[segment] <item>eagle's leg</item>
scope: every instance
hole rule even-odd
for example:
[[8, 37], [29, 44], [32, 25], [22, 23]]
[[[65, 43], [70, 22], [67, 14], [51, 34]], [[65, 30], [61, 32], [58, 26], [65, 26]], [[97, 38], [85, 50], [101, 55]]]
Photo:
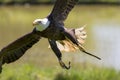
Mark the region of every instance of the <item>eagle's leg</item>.
[[64, 62], [62, 60], [62, 55], [59, 49], [58, 48], [55, 40], [48, 40], [52, 49], [57, 57], [59, 61], [61, 67], [66, 69], [70, 69], [70, 63], [69, 61], [69, 66], [66, 66]]
[[63, 34], [64, 35], [75, 44], [76, 44], [78, 47], [79, 43], [76, 38], [74, 33], [73, 32], [72, 30], [71, 32], [66, 29], [62, 32]]

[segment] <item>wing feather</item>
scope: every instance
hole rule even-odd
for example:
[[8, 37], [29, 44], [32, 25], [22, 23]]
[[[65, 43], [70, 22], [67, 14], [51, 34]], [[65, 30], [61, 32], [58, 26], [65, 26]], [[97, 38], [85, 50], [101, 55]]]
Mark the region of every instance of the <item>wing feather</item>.
[[30, 32], [32, 33], [29, 33], [22, 37], [18, 39], [4, 48], [1, 50], [0, 55], [0, 61], [2, 58], [2, 64], [6, 63], [10, 63], [15, 61], [21, 57], [27, 50], [33, 46], [33, 44], [34, 44], [39, 41], [40, 37], [40, 35], [39, 35], [34, 32]]
[[50, 17], [52, 17], [55, 21], [62, 22], [66, 19], [69, 13], [72, 9], [74, 6], [79, 0], [57, 0], [53, 9], [50, 15]]

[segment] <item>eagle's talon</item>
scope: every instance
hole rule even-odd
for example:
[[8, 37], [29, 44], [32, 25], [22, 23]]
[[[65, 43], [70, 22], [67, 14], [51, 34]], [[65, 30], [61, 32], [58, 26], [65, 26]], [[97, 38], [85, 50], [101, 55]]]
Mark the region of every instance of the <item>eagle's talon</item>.
[[68, 70], [68, 68], [69, 70], [71, 66], [70, 63], [71, 63], [70, 60], [68, 64], [70, 65], [66, 66], [64, 62], [60, 60], [59, 62], [61, 67]]

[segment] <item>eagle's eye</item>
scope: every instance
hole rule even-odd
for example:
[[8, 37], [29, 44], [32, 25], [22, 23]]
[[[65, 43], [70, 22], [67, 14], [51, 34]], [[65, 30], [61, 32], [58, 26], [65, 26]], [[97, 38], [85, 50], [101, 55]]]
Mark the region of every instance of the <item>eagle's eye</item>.
[[43, 22], [39, 21], [37, 22], [41, 24]]

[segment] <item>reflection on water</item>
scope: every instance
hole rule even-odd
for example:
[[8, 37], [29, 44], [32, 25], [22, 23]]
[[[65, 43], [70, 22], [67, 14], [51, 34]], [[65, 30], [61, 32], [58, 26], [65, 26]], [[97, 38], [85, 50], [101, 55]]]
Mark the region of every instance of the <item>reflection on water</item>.
[[98, 26], [98, 24], [93, 27], [94, 41], [96, 41], [96, 52], [100, 54], [102, 56], [102, 60], [100, 65], [109, 66], [115, 67], [116, 69], [120, 69], [120, 48], [119, 50], [120, 46], [120, 27], [119, 27], [120, 25], [114, 24], [108, 23], [110, 24], [101, 24], [103, 25], [99, 24]]

